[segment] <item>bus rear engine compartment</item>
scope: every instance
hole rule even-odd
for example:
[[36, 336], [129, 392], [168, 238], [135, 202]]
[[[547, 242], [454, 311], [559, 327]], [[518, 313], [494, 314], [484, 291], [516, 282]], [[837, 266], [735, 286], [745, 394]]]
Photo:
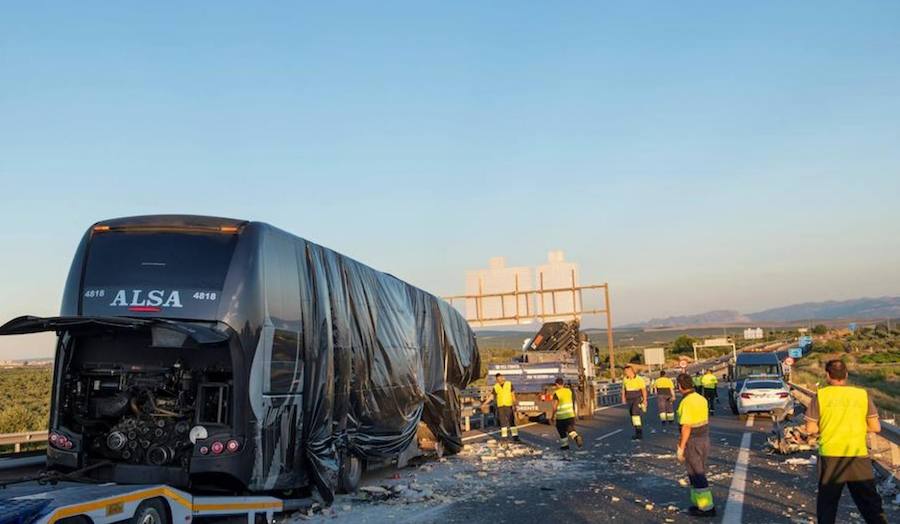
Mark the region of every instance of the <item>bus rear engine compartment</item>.
[[[232, 371], [211, 360], [208, 366], [188, 365], [180, 357], [169, 363], [147, 363], [149, 353], [179, 353], [184, 350], [142, 348], [138, 351], [130, 350], [121, 354], [135, 353], [144, 362], [130, 364], [122, 357], [117, 364], [84, 361], [70, 367], [63, 378], [59, 427], [70, 430], [80, 436], [78, 449], [89, 463], [100, 460], [134, 465], [178, 467], [188, 471], [196, 442], [215, 432], [230, 432]], [[72, 437], [59, 432], [56, 444], [51, 433], [50, 444], [66, 450]]]

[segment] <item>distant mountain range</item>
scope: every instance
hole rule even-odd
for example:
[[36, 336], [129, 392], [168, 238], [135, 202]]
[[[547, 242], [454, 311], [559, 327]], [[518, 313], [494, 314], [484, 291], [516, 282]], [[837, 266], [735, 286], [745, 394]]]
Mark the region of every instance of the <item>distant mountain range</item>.
[[659, 328], [671, 327], [741, 325], [749, 325], [762, 322], [773, 323], [786, 323], [811, 320], [859, 319], [900, 318], [900, 297], [880, 297], [878, 298], [864, 298], [840, 301], [810, 302], [769, 309], [754, 313], [744, 314], [734, 310], [718, 310], [692, 315], [673, 316], [664, 318], [657, 318], [644, 322], [629, 324], [622, 327]]

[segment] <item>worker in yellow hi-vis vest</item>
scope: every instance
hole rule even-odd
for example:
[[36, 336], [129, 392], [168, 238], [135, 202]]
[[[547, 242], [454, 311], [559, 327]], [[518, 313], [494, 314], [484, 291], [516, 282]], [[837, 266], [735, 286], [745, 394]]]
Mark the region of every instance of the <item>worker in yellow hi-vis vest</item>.
[[625, 377], [622, 386], [622, 403], [628, 404], [628, 407], [634, 432], [632, 439], [634, 440], [643, 438], [642, 423], [642, 415], [646, 412], [647, 406], [647, 392], [646, 385], [643, 378], [637, 376], [635, 369], [631, 365], [624, 368]]
[[866, 523], [887, 523], [880, 495], [877, 491], [867, 445], [867, 433], [879, 433], [881, 429], [877, 411], [871, 398], [865, 389], [847, 386], [848, 371], [845, 363], [840, 360], [830, 360], [825, 367], [828, 386], [820, 389], [811, 401], [806, 413], [806, 431], [811, 434], [818, 433], [819, 452], [817, 506], [817, 519], [819, 524], [831, 524], [835, 522], [838, 505], [845, 484]]
[[666, 376], [666, 372], [662, 369], [658, 378], [654, 381], [653, 386], [656, 392], [659, 417], [662, 425], [669, 424], [674, 424], [675, 416], [674, 410], [675, 394], [675, 388], [674, 384], [670, 378]]
[[573, 440], [579, 448], [583, 446], [583, 439], [577, 432], [575, 428], [576, 415], [575, 408], [574, 395], [572, 390], [564, 385], [564, 378], [558, 377], [555, 381], [553, 399], [553, 408], [550, 421], [554, 421], [560, 438], [560, 449], [565, 450], [569, 450], [569, 439]]
[[715, 405], [717, 398], [717, 387], [718, 381], [711, 369], [707, 369], [701, 379], [701, 383], [704, 396], [707, 401], [709, 409], [709, 413], [713, 414], [715, 410]]
[[502, 374], [498, 373], [495, 376], [495, 383], [488, 397], [482, 404], [483, 406], [491, 402], [491, 400], [496, 400], [498, 422], [501, 429], [501, 438], [506, 439], [511, 435], [513, 440], [518, 442], [520, 440], [515, 418], [516, 412], [517, 398], [512, 383], [506, 380]]
[[711, 490], [705, 474], [707, 459], [710, 447], [709, 432], [709, 414], [706, 398], [695, 391], [692, 377], [682, 372], [676, 379], [679, 390], [683, 396], [677, 410], [677, 417], [681, 428], [676, 454], [678, 461], [685, 463], [691, 488], [691, 497], [692, 505], [689, 509], [690, 515], [704, 517], [714, 517], [716, 513]]

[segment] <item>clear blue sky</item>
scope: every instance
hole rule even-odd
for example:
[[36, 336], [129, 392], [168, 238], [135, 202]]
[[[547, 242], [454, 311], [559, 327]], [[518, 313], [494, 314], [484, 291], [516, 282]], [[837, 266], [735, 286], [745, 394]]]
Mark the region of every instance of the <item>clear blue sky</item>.
[[[748, 311], [800, 301], [900, 294], [900, 2], [733, 3], [728, 2], [554, 2], [368, 2], [302, 6], [295, 2], [234, 5], [226, 2], [149, 4], [4, 2], [0, 24], [0, 172], [3, 226], [0, 230], [0, 317], [56, 313], [70, 256], [86, 226], [103, 217], [179, 211], [264, 220], [360, 259], [438, 294], [462, 292], [464, 270], [484, 265], [489, 256], [505, 255], [512, 264], [539, 264], [549, 249], [562, 249], [581, 264], [587, 280], [611, 282], [616, 322], [720, 308]], [[7, 357], [32, 353], [36, 343], [3, 341]]]

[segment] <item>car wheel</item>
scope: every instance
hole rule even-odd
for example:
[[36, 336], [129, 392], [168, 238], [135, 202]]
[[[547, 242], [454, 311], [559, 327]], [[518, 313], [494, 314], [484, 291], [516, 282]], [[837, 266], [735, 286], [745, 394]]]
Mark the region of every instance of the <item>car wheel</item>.
[[131, 520], [131, 524], [171, 524], [167, 504], [161, 499], [155, 498], [144, 501], [140, 504]]

